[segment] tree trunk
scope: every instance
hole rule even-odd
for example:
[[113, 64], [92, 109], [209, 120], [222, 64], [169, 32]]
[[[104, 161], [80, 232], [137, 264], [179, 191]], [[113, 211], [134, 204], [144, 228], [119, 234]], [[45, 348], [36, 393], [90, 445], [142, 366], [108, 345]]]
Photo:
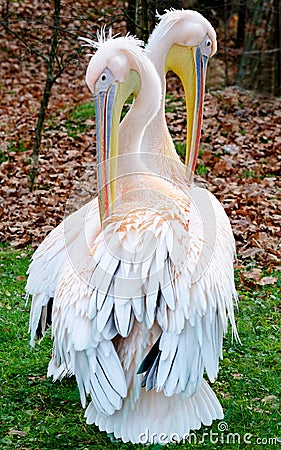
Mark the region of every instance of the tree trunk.
[[143, 30], [142, 34], [142, 38], [145, 43], [147, 43], [149, 36], [150, 32], [149, 21], [149, 8], [148, 1], [146, 0], [142, 0], [142, 26]]
[[[127, 32], [134, 36], [137, 35], [138, 12], [138, 0], [128, 0], [128, 2], [124, 2], [124, 16], [125, 14]], [[127, 7], [126, 8], [125, 3], [127, 3]]]
[[255, 89], [267, 94], [279, 96], [281, 83], [280, 74], [281, 66], [280, 49], [281, 45], [280, 30], [280, 19], [281, 13], [280, 0], [256, 0], [252, 12], [249, 16], [250, 23], [248, 23], [249, 30], [247, 34], [245, 47], [241, 59], [237, 79], [237, 84], [247, 89]]
[[32, 152], [31, 159], [31, 165], [29, 171], [29, 185], [31, 191], [34, 186], [35, 181], [38, 171], [40, 150], [41, 148], [42, 134], [46, 112], [51, 94], [51, 90], [55, 80], [54, 74], [56, 58], [59, 43], [60, 27], [60, 18], [61, 0], [54, 0], [54, 13], [53, 17], [54, 29], [52, 39], [51, 48], [48, 60], [47, 73], [46, 79], [45, 86], [42, 97], [36, 126], [35, 139]]
[[145, 43], [148, 41], [149, 35], [152, 30], [157, 22], [156, 15], [156, 11], [161, 14], [167, 9], [174, 8], [179, 9], [183, 7], [184, 1], [182, 0], [162, 0], [153, 2], [148, 0], [129, 0], [127, 1], [123, 1], [123, 9], [126, 22], [127, 31], [131, 34], [137, 36], [142, 39]]
[[241, 58], [236, 80], [237, 84], [245, 88], [249, 88], [249, 74], [253, 73], [253, 65], [256, 65], [258, 62], [257, 54], [252, 55], [255, 46], [256, 34], [256, 29], [260, 26], [262, 18], [264, 0], [257, 0], [253, 11], [251, 11], [251, 18], [250, 29], [247, 34], [246, 39], [245, 46]]
[[223, 16], [224, 26], [224, 50], [225, 70], [225, 84], [228, 85], [229, 83], [229, 73], [228, 54], [228, 17], [226, 0], [224, 0]]
[[247, 1], [241, 1], [239, 5], [238, 12], [238, 22], [236, 38], [236, 47], [240, 48], [244, 45], [245, 41], [245, 32], [247, 17]]
[[3, 22], [6, 26], [7, 28], [9, 25], [9, 12], [10, 0], [5, 0], [5, 6], [3, 1], [3, 4], [1, 13], [3, 20]]
[[274, 64], [274, 95], [276, 96], [280, 96], [281, 94], [281, 22], [281, 4], [280, 0], [274, 0], [275, 22], [273, 25], [275, 30], [275, 36], [274, 43], [277, 50], [275, 53]]

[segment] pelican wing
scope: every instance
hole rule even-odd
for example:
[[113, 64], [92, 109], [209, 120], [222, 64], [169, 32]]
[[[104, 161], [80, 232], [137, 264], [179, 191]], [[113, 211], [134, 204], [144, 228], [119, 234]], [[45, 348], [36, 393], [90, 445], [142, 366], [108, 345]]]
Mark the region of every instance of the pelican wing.
[[[89, 394], [96, 409], [99, 413], [108, 416], [121, 408], [123, 399], [127, 393], [126, 382], [122, 366], [111, 339], [118, 333], [113, 325], [110, 331], [107, 322], [100, 334], [98, 330], [97, 315], [98, 308], [103, 304], [103, 298], [99, 294], [98, 289], [92, 287], [91, 278], [96, 268], [96, 261], [88, 252], [88, 256], [83, 258], [83, 266], [76, 267], [68, 261], [62, 269], [59, 286], [54, 296], [53, 317], [53, 325], [52, 330], [54, 342], [53, 352], [48, 371], [48, 376], [53, 376], [54, 379], [60, 378], [66, 373], [72, 372], [76, 378], [83, 407], [86, 407], [86, 396]], [[110, 301], [107, 306], [110, 312]]]
[[[236, 297], [233, 274], [234, 241], [229, 221], [220, 203], [206, 191], [200, 189], [200, 195], [206, 196], [205, 204], [209, 202], [216, 219], [215, 238], [214, 242], [207, 242], [212, 236], [208, 233], [204, 236], [204, 222], [191, 203], [189, 236], [189, 246], [182, 246], [182, 234], [180, 243], [174, 246], [174, 253], [168, 255], [162, 277], [159, 281], [159, 288], [155, 312], [157, 321], [163, 331], [159, 338], [144, 360], [139, 369], [139, 373], [144, 373], [142, 386], [149, 390], [164, 391], [165, 395], [170, 396], [177, 393], [183, 392], [188, 396], [194, 395], [201, 386], [204, 368], [209, 378], [213, 382], [217, 376], [219, 359], [222, 355], [222, 339], [227, 329], [228, 317], [237, 337], [233, 308]], [[186, 250], [186, 265], [180, 264], [180, 255]], [[173, 238], [178, 240], [178, 232]], [[177, 267], [182, 267], [179, 272]]]
[[[135, 321], [145, 324], [147, 329], [157, 326], [159, 333], [152, 347], [135, 371], [143, 375], [142, 386], [149, 390], [162, 391], [167, 396], [184, 392], [188, 398], [195, 394], [202, 384], [204, 368], [211, 381], [216, 378], [219, 358], [222, 354], [222, 336], [226, 332], [228, 317], [236, 334], [233, 310], [233, 299], [236, 295], [233, 280], [234, 243], [228, 219], [221, 205], [204, 190], [216, 217], [215, 242], [208, 242], [210, 234], [204, 234], [204, 221], [193, 205], [175, 207], [168, 221], [156, 212], [163, 211], [165, 205], [146, 210], [142, 209], [123, 214], [122, 209], [111, 216], [110, 221], [96, 238], [90, 252], [82, 258], [82, 265], [67, 264], [61, 276], [59, 288], [55, 294], [53, 319], [54, 350], [48, 373], [57, 378], [71, 367], [77, 379], [82, 405], [86, 405], [86, 395], [90, 394], [94, 407], [100, 414], [109, 415], [120, 408], [128, 390], [122, 366], [114, 346], [114, 339], [119, 335], [125, 347]], [[211, 252], [206, 251], [210, 246]]]
[[[163, 391], [168, 396], [184, 391], [188, 397], [197, 392], [202, 382], [204, 368], [210, 380], [214, 381], [217, 374], [219, 359], [222, 355], [222, 337], [227, 330], [228, 317], [236, 334], [232, 301], [236, 298], [233, 275], [234, 241], [228, 218], [219, 202], [205, 190], [197, 189], [204, 198], [202, 202], [206, 217], [197, 210], [191, 201], [191, 206], [177, 204], [167, 222], [167, 210], [163, 217], [156, 212], [165, 210], [165, 205], [155, 206], [154, 210], [135, 210], [129, 214], [117, 216], [117, 212], [96, 240], [92, 250], [96, 263], [91, 280], [97, 296], [95, 313], [98, 332], [105, 338], [109, 339], [118, 334], [124, 338], [129, 336], [134, 320], [144, 322], [149, 330], [157, 323], [162, 331], [140, 366], [138, 372], [144, 374], [142, 386], [149, 390]], [[214, 237], [206, 227], [206, 221], [212, 212], [215, 217]]]
[[74, 259], [73, 247], [77, 245], [77, 241], [81, 243], [80, 250], [80, 254], [85, 249], [85, 245], [93, 239], [100, 228], [98, 202], [96, 198], [69, 216], [53, 230], [48, 235], [33, 255], [31, 263], [28, 270], [28, 278], [26, 286], [27, 297], [32, 294], [32, 301], [29, 330], [31, 333], [31, 344], [34, 345], [35, 336], [42, 338], [51, 323], [52, 307], [53, 300], [60, 275], [61, 269], [68, 258]]

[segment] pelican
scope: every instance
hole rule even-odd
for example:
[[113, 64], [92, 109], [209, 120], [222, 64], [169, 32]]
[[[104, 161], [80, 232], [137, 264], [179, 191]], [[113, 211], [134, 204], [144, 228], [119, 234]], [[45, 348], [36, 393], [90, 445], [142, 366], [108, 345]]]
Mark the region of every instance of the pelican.
[[[160, 443], [164, 433], [168, 443], [175, 434], [179, 440], [202, 424], [209, 425], [216, 419], [223, 417], [222, 409], [213, 391], [203, 378], [204, 368], [212, 382], [216, 375], [223, 334], [226, 330], [228, 316], [234, 328], [232, 292], [225, 281], [229, 281], [229, 261], [218, 261], [220, 248], [215, 245], [205, 276], [193, 283], [192, 275], [196, 262], [205, 265], [205, 261], [201, 259], [201, 251], [204, 246], [204, 235], [198, 216], [197, 227], [190, 233], [190, 199], [187, 193], [169, 180], [156, 176], [142, 162], [140, 156], [141, 142], [145, 128], [159, 110], [161, 98], [160, 81], [152, 63], [146, 58], [134, 39], [126, 37], [100, 41], [87, 70], [86, 81], [94, 96], [96, 105], [99, 164], [99, 208], [102, 226], [91, 246], [90, 252], [83, 263], [68, 261], [63, 266], [54, 298], [53, 311], [53, 330], [54, 348], [49, 374], [54, 374], [55, 369], [70, 364], [77, 381], [83, 407], [88, 394], [91, 398], [85, 414], [89, 424], [94, 423], [101, 429], [124, 441], [141, 442], [143, 436]], [[132, 91], [135, 96], [134, 104], [119, 127], [118, 119], [124, 101]], [[231, 253], [231, 243], [226, 241], [226, 252]], [[121, 155], [121, 170], [116, 167], [120, 162], [116, 155]], [[129, 169], [125, 167], [124, 160], [128, 161]]]
[[[200, 14], [194, 11], [172, 10], [164, 14], [150, 39], [146, 50], [148, 55], [155, 65], [161, 80], [163, 94], [159, 111], [154, 119], [145, 131], [142, 146], [142, 152], [144, 161], [160, 174], [169, 178], [175, 178], [177, 182], [186, 183], [192, 178], [186, 178], [186, 168], [180, 161], [175, 149], [166, 124], [164, 114], [165, 74], [168, 69], [174, 70], [181, 78], [184, 84], [187, 97], [188, 124], [189, 122], [186, 150], [187, 173], [192, 175], [198, 149], [201, 126], [203, 100], [204, 82], [208, 58], [216, 52], [216, 39], [214, 30], [206, 19]], [[92, 242], [100, 228], [100, 221], [98, 205], [98, 197], [67, 218], [46, 237], [34, 254], [28, 272], [29, 276], [26, 287], [27, 298], [32, 295], [32, 306], [30, 318], [31, 343], [34, 344], [35, 336], [42, 338], [51, 323], [53, 299], [62, 265], [68, 257], [72, 258], [72, 249], [76, 249], [78, 240], [82, 253], [87, 247], [88, 243]], [[194, 88], [194, 78], [190, 80], [190, 67], [194, 67], [194, 59], [192, 55], [197, 47], [197, 60], [199, 47], [206, 45], [203, 60], [203, 69], [200, 92]], [[196, 99], [202, 101], [197, 107], [197, 117], [191, 115], [196, 108], [194, 104]], [[193, 194], [208, 195], [206, 190], [203, 194], [198, 188]], [[220, 215], [224, 214], [222, 206]], [[213, 195], [211, 201], [216, 202]], [[197, 138], [192, 140], [194, 133]], [[215, 207], [220, 208], [216, 203]]]
[[[142, 143], [142, 152], [155, 155], [147, 157], [157, 168], [158, 173], [171, 178], [180, 178], [181, 174], [191, 183], [196, 164], [200, 139], [203, 111], [203, 103], [207, 65], [209, 58], [213, 56], [217, 49], [216, 33], [209, 21], [196, 11], [190, 10], [172, 10], [159, 17], [160, 21], [153, 31], [146, 47], [147, 56], [152, 60], [161, 80], [163, 94], [160, 108], [157, 114], [146, 129]], [[176, 151], [165, 120], [165, 114], [166, 74], [169, 70], [173, 71], [182, 81], [186, 98], [187, 122], [186, 152], [185, 165], [182, 164]], [[160, 157], [164, 155], [164, 160]]]
[[[54, 342], [54, 351], [52, 360], [49, 367], [49, 374], [56, 378], [60, 378], [66, 374], [74, 373], [78, 382], [83, 406], [86, 406], [86, 395], [90, 390], [91, 400], [86, 412], [87, 423], [95, 423], [103, 430], [114, 433], [116, 437], [120, 437], [125, 441], [138, 442], [140, 434], [146, 431], [145, 424], [148, 424], [148, 429], [150, 434], [156, 433], [157, 437], [163, 430], [168, 434], [176, 433], [180, 436], [192, 429], [200, 428], [201, 423], [209, 425], [215, 418], [222, 418], [222, 410], [215, 395], [207, 384], [202, 378], [202, 367], [206, 369], [207, 374], [213, 382], [217, 374], [218, 360], [221, 355], [222, 337], [226, 330], [228, 316], [236, 335], [233, 311], [233, 300], [236, 296], [233, 280], [233, 267], [232, 262], [234, 251], [234, 246], [229, 222], [225, 214], [220, 214], [223, 209], [214, 198], [208, 203], [213, 205], [214, 223], [218, 225], [215, 236], [220, 236], [220, 240], [215, 242], [215, 247], [212, 251], [211, 263], [197, 256], [202, 254], [203, 239], [202, 235], [202, 225], [196, 214], [192, 209], [193, 204], [185, 189], [180, 193], [173, 188], [172, 178], [174, 177], [173, 165], [169, 165], [164, 177], [168, 174], [168, 179], [158, 179], [152, 176], [159, 169], [162, 176], [165, 159], [161, 158], [161, 147], [159, 143], [159, 167], [153, 165], [152, 175], [146, 167], [146, 159], [138, 158], [136, 148], [134, 157], [130, 157], [131, 165], [129, 175], [133, 173], [134, 163], [138, 163], [137, 171], [142, 170], [145, 174], [144, 179], [148, 179], [151, 184], [150, 188], [159, 200], [159, 205], [163, 199], [156, 195], [155, 192], [161, 192], [161, 187], [165, 186], [165, 192], [170, 192], [176, 206], [180, 203], [181, 207], [176, 210], [183, 223], [186, 219], [186, 226], [191, 234], [188, 247], [190, 251], [186, 253], [193, 259], [193, 269], [198, 261], [205, 269], [208, 264], [208, 270], [204, 278], [195, 283], [193, 279], [184, 275], [183, 267], [188, 267], [187, 261], [177, 261], [178, 270], [171, 284], [177, 295], [181, 298], [180, 294], [184, 295], [184, 288], [188, 292], [190, 311], [186, 311], [186, 307], [182, 305], [180, 309], [174, 308], [173, 300], [169, 299], [172, 294], [165, 289], [164, 300], [157, 297], [154, 301], [158, 306], [154, 305], [153, 301], [145, 312], [145, 321], [140, 320], [144, 307], [138, 296], [132, 302], [131, 310], [133, 314], [122, 319], [122, 313], [129, 309], [127, 300], [125, 308], [117, 299], [116, 316], [113, 323], [108, 321], [105, 333], [109, 333], [107, 337], [111, 337], [110, 344], [113, 338], [113, 347], [106, 341], [98, 345], [96, 352], [99, 358], [108, 362], [108, 357], [112, 363], [111, 369], [119, 379], [112, 381], [110, 374], [106, 372], [106, 377], [112, 384], [113, 390], [108, 389], [108, 395], [111, 395], [111, 400], [116, 408], [113, 413], [111, 406], [110, 413], [101, 409], [105, 407], [100, 404], [101, 400], [92, 392], [90, 386], [93, 380], [83, 380], [79, 374], [79, 368], [87, 369], [87, 363], [84, 359], [83, 348], [86, 344], [89, 329], [85, 318], [86, 309], [84, 297], [88, 292], [85, 286], [89, 281], [89, 274], [94, 270], [95, 266], [92, 260], [92, 255], [87, 254], [88, 247], [95, 249], [98, 242], [109, 242], [106, 238], [102, 238], [104, 231], [115, 228], [108, 217], [104, 222], [106, 227], [102, 229], [99, 218], [100, 211], [103, 219], [107, 209], [103, 201], [106, 198], [109, 205], [108, 197], [113, 197], [116, 208], [122, 206], [122, 201], [130, 202], [130, 195], [134, 200], [135, 206], [144, 206], [145, 195], [141, 193], [137, 200], [125, 190], [125, 182], [121, 183], [121, 187], [115, 186], [114, 178], [116, 174], [113, 169], [111, 175], [113, 179], [106, 190], [100, 189], [101, 194], [99, 199], [100, 209], [98, 205], [98, 198], [93, 202], [91, 209], [87, 205], [76, 213], [69, 221], [71, 232], [66, 234], [66, 244], [64, 241], [63, 230], [68, 220], [55, 229], [53, 233], [54, 240], [45, 240], [45, 248], [50, 253], [47, 259], [44, 254], [44, 245], [33, 262], [30, 271], [33, 277], [29, 278], [29, 292], [33, 294], [33, 298], [30, 325], [33, 342], [36, 332], [40, 336], [44, 334], [46, 327], [50, 322], [50, 311], [52, 303], [48, 300], [54, 297], [54, 304], [53, 319], [60, 317], [62, 311], [70, 313], [72, 307], [61, 309], [63, 304], [56, 299], [62, 298], [65, 302], [65, 295], [76, 297], [78, 294], [83, 296], [83, 301], [76, 305], [75, 316], [65, 317], [64, 328], [60, 328], [62, 324], [56, 320], [53, 328]], [[191, 356], [197, 363], [197, 371], [189, 366], [183, 371], [185, 375], [190, 372], [190, 382], [184, 387], [184, 375], [174, 374], [178, 385], [173, 389], [171, 378], [164, 380], [158, 375], [156, 367], [150, 366], [154, 354], [158, 360], [158, 364], [163, 368], [166, 362], [171, 364], [171, 356], [175, 357], [173, 366], [176, 370], [176, 363], [181, 359], [177, 348], [184, 348], [184, 343], [178, 344], [177, 338], [184, 339], [192, 343], [194, 351]], [[136, 105], [135, 103], [129, 117], [120, 128], [119, 139], [119, 144], [121, 156], [121, 163], [124, 156], [124, 146], [129, 147], [128, 136], [126, 127], [132, 117], [136, 117]], [[194, 161], [198, 140], [198, 130], [194, 124], [200, 124], [200, 120], [189, 122], [193, 124], [188, 145], [193, 148], [193, 159]], [[151, 282], [141, 287], [144, 291], [147, 298], [152, 298], [157, 282], [152, 278]], [[141, 150], [148, 153], [148, 143], [149, 128], [153, 122], [145, 128], [142, 119], [142, 134], [145, 133]], [[77, 287], [77, 271], [84, 274], [83, 278], [84, 282], [74, 293], [69, 290], [72, 279]], [[127, 176], [121, 164], [121, 179], [134, 181], [135, 185], [131, 193], [137, 192], [136, 185], [139, 189], [140, 174], [133, 180]], [[177, 159], [172, 145], [162, 146], [162, 153], [172, 159]], [[79, 334], [83, 330], [78, 342], [73, 342], [67, 346], [60, 345], [64, 337], [75, 336]], [[100, 327], [107, 314], [105, 308], [100, 309], [96, 321]], [[124, 262], [124, 277], [128, 282], [128, 286], [132, 285], [129, 269]], [[167, 355], [166, 360], [162, 359], [170, 339], [172, 348], [171, 355]], [[163, 265], [163, 274], [162, 284], [165, 288], [169, 275]], [[139, 101], [143, 95], [145, 83], [139, 73], [142, 83], [137, 97]], [[177, 326], [181, 327], [185, 324], [189, 325], [184, 338], [182, 333], [178, 333]], [[105, 272], [104, 265], [112, 271], [110, 259], [99, 264]], [[183, 180], [183, 168], [180, 164], [176, 164], [177, 179], [179, 171]], [[132, 217], [132, 222], [124, 223], [124, 228], [133, 227], [135, 217]], [[156, 215], [160, 225], [161, 223], [162, 211], [160, 207]], [[140, 245], [141, 238], [134, 243], [126, 241], [127, 246]], [[148, 265], [150, 260], [148, 257], [143, 269], [144, 273], [148, 273]], [[159, 121], [159, 113], [160, 109], [163, 118], [163, 103], [154, 119]], [[157, 251], [157, 262], [161, 261], [161, 251], [165, 253], [163, 249]], [[77, 258], [78, 248], [80, 255], [87, 255], [82, 262]], [[109, 325], [116, 328], [118, 332], [116, 336], [111, 336], [113, 332]], [[79, 248], [78, 242], [80, 237], [85, 250]], [[175, 260], [180, 253], [179, 248], [174, 251]], [[156, 206], [149, 203], [145, 205], [149, 210]], [[129, 364], [129, 357], [133, 357], [135, 364]], [[134, 349], [133, 356], [130, 350], [130, 341]], [[193, 132], [197, 132], [197, 140], [192, 137]], [[138, 225], [142, 225], [142, 218], [138, 217]], [[71, 254], [70, 261], [67, 262], [67, 252]], [[152, 408], [153, 419], [147, 413]], [[93, 91], [93, 82], [88, 78], [90, 86]], [[173, 27], [170, 23], [169, 33], [173, 33]], [[153, 241], [155, 249], [162, 248]], [[100, 128], [104, 129], [104, 125], [100, 118]], [[169, 222], [165, 218], [163, 230]], [[168, 238], [161, 237], [164, 242], [169, 242]], [[155, 421], [155, 428], [151, 427], [151, 421]], [[116, 130], [113, 134], [115, 138], [111, 140], [116, 142]], [[117, 292], [123, 291], [121, 284]], [[142, 61], [144, 56], [140, 57], [139, 52], [136, 53]], [[103, 254], [109, 256], [103, 247]], [[105, 284], [107, 279], [106, 274], [103, 278]], [[148, 217], [153, 224], [153, 216]], [[120, 198], [114, 199], [117, 192]], [[106, 48], [101, 45], [99, 51]], [[175, 337], [170, 333], [175, 330]], [[102, 299], [97, 300], [101, 306]], [[189, 40], [187, 47], [192, 46]], [[174, 419], [171, 424], [171, 413]], [[200, 45], [201, 41], [192, 45]], [[153, 73], [150, 65], [148, 70]], [[114, 391], [121, 395], [115, 396]], [[142, 118], [148, 120], [148, 115]], [[78, 226], [73, 228], [73, 222]], [[176, 40], [170, 45], [177, 44]], [[192, 273], [192, 266], [188, 268]], [[201, 360], [197, 354], [201, 353]], [[148, 256], [143, 248], [144, 255]], [[111, 133], [108, 129], [107, 136]], [[104, 132], [99, 134], [104, 137]], [[166, 143], [164, 138], [161, 143]], [[165, 200], [170, 197], [165, 195]], [[132, 123], [137, 119], [131, 119]], [[183, 235], [187, 231], [183, 229]], [[190, 318], [186, 317], [190, 312]], [[164, 74], [161, 78], [163, 83]], [[160, 410], [161, 414], [156, 417]], [[146, 59], [144, 65], [148, 64]], [[94, 284], [91, 279], [91, 286]], [[192, 157], [188, 157], [191, 162]], [[86, 230], [82, 229], [86, 225]], [[128, 342], [127, 347], [124, 342]], [[162, 429], [160, 425], [162, 419]], [[212, 52], [214, 48], [212, 43]], [[148, 99], [147, 93], [145, 99]], [[151, 146], [153, 149], [157, 147]], [[198, 309], [196, 306], [198, 301]], [[158, 30], [160, 29], [161, 21]]]

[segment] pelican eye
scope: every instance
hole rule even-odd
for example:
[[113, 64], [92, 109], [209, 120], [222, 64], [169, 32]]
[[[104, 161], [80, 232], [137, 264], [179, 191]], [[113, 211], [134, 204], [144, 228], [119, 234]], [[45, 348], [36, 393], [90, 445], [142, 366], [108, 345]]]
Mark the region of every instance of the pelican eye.
[[210, 57], [212, 52], [212, 41], [207, 35], [204, 40], [202, 42], [200, 46], [201, 48], [202, 54], [207, 57]]
[[95, 93], [97, 93], [103, 91], [107, 91], [107, 90], [111, 84], [115, 81], [115, 78], [112, 72], [106, 67], [100, 75], [95, 84]]

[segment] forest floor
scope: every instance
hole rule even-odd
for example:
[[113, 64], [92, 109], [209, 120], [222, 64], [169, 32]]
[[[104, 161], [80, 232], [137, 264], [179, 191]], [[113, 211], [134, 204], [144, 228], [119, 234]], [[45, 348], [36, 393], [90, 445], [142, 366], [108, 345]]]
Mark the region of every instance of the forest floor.
[[[54, 85], [43, 135], [39, 171], [34, 190], [30, 192], [28, 185], [28, 173], [37, 117], [45, 79], [46, 68], [43, 60], [27, 50], [18, 39], [7, 32], [0, 35], [1, 78], [0, 181], [1, 217], [0, 240], [20, 249], [28, 244], [35, 248], [51, 229], [60, 223], [66, 213], [66, 205], [71, 194], [72, 203], [74, 196], [78, 208], [96, 194], [96, 177], [95, 126], [92, 99], [84, 80], [88, 60], [84, 54], [70, 64]], [[274, 269], [278, 263], [280, 235], [280, 180], [281, 117], [280, 98], [268, 98], [253, 92], [244, 91], [235, 87], [217, 88], [221, 83], [217, 81], [222, 71], [222, 61], [220, 53], [211, 60], [207, 84], [208, 88], [205, 98], [203, 129], [197, 169], [197, 173], [207, 181], [208, 187], [223, 204], [232, 224], [240, 264], [252, 260], [257, 269]], [[167, 120], [177, 148], [181, 148], [184, 140], [186, 119], [181, 86], [173, 77], [168, 83]], [[17, 14], [30, 16], [33, 10], [29, 8], [30, 0], [18, 6]], [[38, 49], [48, 51], [49, 41], [46, 37]], [[78, 16], [82, 11], [74, 9], [65, 13], [64, 18], [72, 14]], [[62, 51], [67, 52], [71, 41], [65, 41]], [[24, 26], [20, 20], [15, 31], [20, 33]], [[31, 44], [36, 45], [36, 29], [33, 33]], [[124, 24], [121, 20], [116, 31], [124, 29]], [[97, 13], [92, 12], [93, 20], [98, 23]]]
[[[86, 427], [74, 380], [54, 384], [45, 377], [51, 346], [50, 339], [45, 340], [41, 347], [44, 352], [30, 352], [28, 345], [28, 312], [24, 305], [24, 287], [26, 280], [26, 272], [32, 252], [52, 229], [72, 210], [84, 204], [96, 194], [96, 164], [94, 112], [91, 97], [84, 80], [88, 59], [83, 55], [69, 66], [54, 85], [44, 129], [38, 177], [33, 192], [28, 189], [28, 173], [37, 117], [46, 74], [45, 62], [31, 52], [14, 35], [0, 31], [1, 80], [0, 85], [1, 124], [0, 129], [0, 190], [1, 296], [0, 303], [2, 336], [0, 357], [3, 392], [0, 397], [3, 408], [0, 423], [4, 432], [1, 444], [4, 449], [17, 448], [37, 449], [42, 448], [117, 448], [102, 432], [98, 436], [91, 427]], [[237, 318], [242, 346], [232, 341], [230, 331], [227, 336], [217, 387], [231, 432], [250, 432], [262, 437], [276, 436], [279, 418], [277, 394], [279, 369], [277, 356], [281, 282], [278, 278], [278, 266], [280, 258], [280, 184], [281, 114], [280, 98], [270, 98], [232, 86], [223, 88], [222, 72], [222, 54], [218, 53], [210, 63], [205, 101], [202, 137], [196, 174], [199, 181], [205, 180], [207, 186], [222, 203], [231, 222], [237, 246], [236, 279], [240, 302], [240, 309]], [[168, 80], [167, 120], [178, 151], [183, 148], [186, 120], [182, 90], [174, 77]], [[11, 3], [11, 8], [17, 8], [17, 13], [31, 18], [44, 13], [50, 2], [25, 1]], [[72, 9], [64, 14], [64, 21], [80, 13], [78, 7], [82, 2], [70, 2]], [[48, 29], [38, 48], [47, 54], [50, 43]], [[23, 37], [28, 21], [11, 23], [19, 35]], [[32, 44], [36, 43], [42, 27], [31, 28]], [[88, 8], [93, 17], [93, 23], [103, 23], [95, 12]], [[114, 17], [118, 16], [118, 2], [113, 1]], [[64, 53], [70, 50], [68, 41], [62, 43]], [[124, 31], [124, 24], [120, 22], [114, 31]], [[126, 444], [117, 447], [127, 449], [134, 447]], [[222, 442], [217, 448], [226, 448]], [[214, 448], [210, 442], [206, 448]]]

